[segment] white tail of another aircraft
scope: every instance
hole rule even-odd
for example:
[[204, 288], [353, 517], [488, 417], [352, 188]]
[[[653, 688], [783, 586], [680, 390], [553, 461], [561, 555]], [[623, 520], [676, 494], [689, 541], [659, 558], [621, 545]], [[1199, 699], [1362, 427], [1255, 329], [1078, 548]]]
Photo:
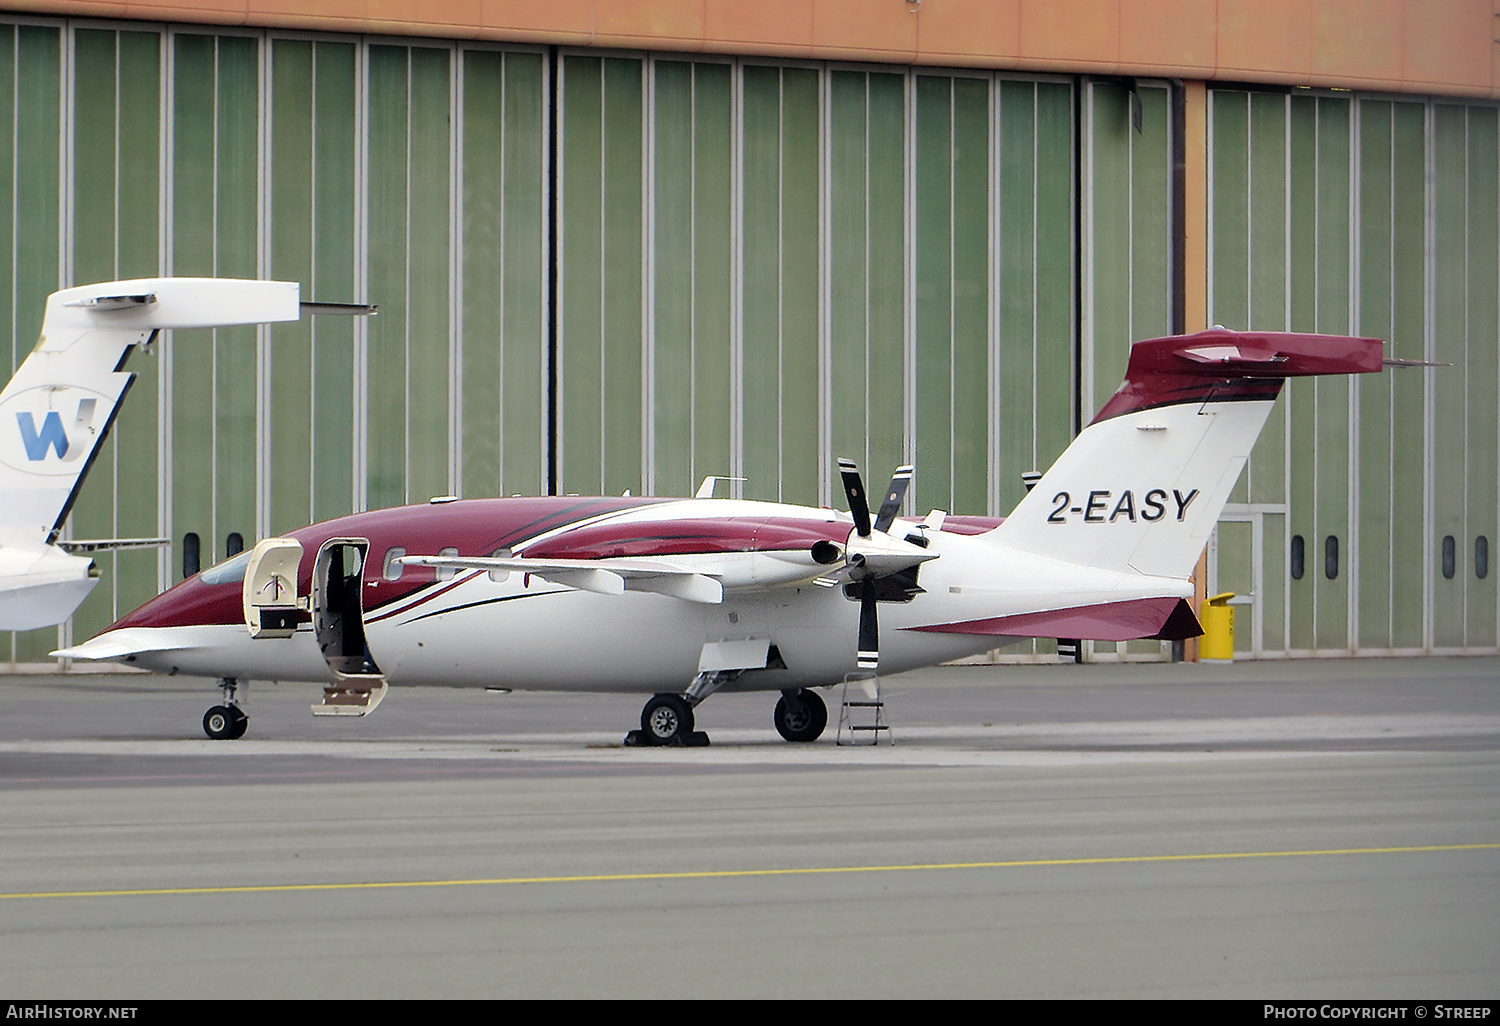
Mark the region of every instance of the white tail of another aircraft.
[[1125, 383], [990, 537], [1022, 551], [1121, 573], [1182, 579], [1190, 575], [1287, 377], [1377, 372], [1383, 367], [1380, 339], [1288, 333], [1236, 332], [1218, 328], [1192, 335], [1142, 341], [1132, 347]]
[[203, 328], [297, 320], [301, 311], [298, 283], [223, 279], [155, 278], [86, 285], [57, 292], [48, 299], [40, 340], [0, 395], [0, 630], [24, 630], [60, 623], [74, 611], [96, 584], [97, 570], [90, 559], [68, 553], [157, 543], [149, 539], [58, 543], [58, 535], [135, 375], [121, 369], [132, 350], [168, 328]]

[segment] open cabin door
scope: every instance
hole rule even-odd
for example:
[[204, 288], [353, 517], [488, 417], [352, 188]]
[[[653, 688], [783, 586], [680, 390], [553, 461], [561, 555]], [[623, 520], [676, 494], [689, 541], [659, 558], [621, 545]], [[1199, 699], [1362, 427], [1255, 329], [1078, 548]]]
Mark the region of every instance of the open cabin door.
[[364, 715], [372, 711], [385, 696], [386, 681], [370, 654], [366, 644], [362, 604], [364, 571], [369, 542], [361, 538], [336, 538], [326, 541], [319, 550], [313, 569], [311, 592], [311, 610], [315, 637], [333, 678], [333, 683], [326, 685], [322, 702], [311, 707], [314, 713], [320, 715]]
[[245, 622], [251, 639], [286, 638], [293, 636], [306, 604], [298, 596], [299, 568], [303, 552], [301, 543], [291, 538], [266, 538], [257, 543], [249, 555], [242, 591], [242, 603]]

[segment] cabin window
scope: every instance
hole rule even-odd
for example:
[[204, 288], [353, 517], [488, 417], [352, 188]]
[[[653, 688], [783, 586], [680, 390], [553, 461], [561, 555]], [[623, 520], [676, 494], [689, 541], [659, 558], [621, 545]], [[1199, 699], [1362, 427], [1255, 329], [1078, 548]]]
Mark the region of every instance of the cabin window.
[[383, 562], [382, 575], [386, 581], [395, 581], [401, 578], [404, 567], [398, 560], [407, 555], [407, 549], [403, 547], [393, 547], [387, 550]]
[[[443, 581], [454, 579], [459, 569], [455, 567], [436, 567], [436, 580]], [[442, 557], [457, 557], [459, 553], [458, 547], [442, 547], [437, 554]]]
[[1325, 539], [1325, 576], [1330, 580], [1337, 579], [1339, 571], [1339, 543], [1336, 536], [1330, 535]]
[[1305, 538], [1299, 534], [1292, 536], [1290, 550], [1290, 575], [1293, 580], [1301, 580], [1305, 572]]
[[1443, 577], [1450, 580], [1454, 578], [1456, 571], [1456, 547], [1455, 538], [1451, 535], [1446, 535], [1442, 540], [1441, 546], [1442, 568]]
[[242, 534], [238, 532], [231, 532], [227, 535], [225, 550], [226, 556], [231, 557], [238, 554], [244, 550], [244, 540]]
[[1488, 555], [1488, 541], [1486, 536], [1480, 535], [1476, 537], [1474, 554], [1475, 572], [1477, 579], [1485, 579], [1488, 575], [1489, 564]]

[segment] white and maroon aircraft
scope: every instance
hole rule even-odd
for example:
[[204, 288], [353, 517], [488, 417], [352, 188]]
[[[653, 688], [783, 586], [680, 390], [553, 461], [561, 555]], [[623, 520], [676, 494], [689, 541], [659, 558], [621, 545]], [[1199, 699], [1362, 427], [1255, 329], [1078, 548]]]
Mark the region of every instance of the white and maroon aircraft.
[[61, 538], [67, 515], [136, 375], [122, 369], [135, 348], [149, 346], [163, 328], [205, 328], [295, 320], [307, 313], [370, 313], [370, 307], [300, 302], [300, 286], [293, 282], [189, 278], [151, 278], [79, 286], [52, 294], [47, 301], [40, 340], [0, 394], [0, 631], [25, 630], [58, 624], [70, 616], [96, 585], [100, 571], [87, 552], [167, 544], [166, 539], [75, 540]]
[[270, 539], [173, 587], [61, 657], [120, 662], [152, 671], [218, 677], [225, 699], [203, 717], [210, 738], [239, 738], [248, 724], [237, 694], [241, 680], [305, 681], [325, 685], [320, 714], [364, 714], [376, 708], [390, 683], [631, 693], [650, 695], [630, 744], [707, 743], [694, 728], [694, 708], [713, 692], [779, 691], [773, 723], [787, 741], [813, 741], [827, 725], [827, 707], [815, 691], [870, 672], [897, 673], [989, 650], [1017, 638], [1180, 639], [1202, 633], [1190, 607], [1191, 573], [1286, 377], [1375, 372], [1383, 366], [1379, 339], [1215, 330], [1141, 342], [1132, 347], [1126, 382], [1005, 520], [934, 511], [920, 519], [898, 516], [913, 469], [900, 467], [872, 517], [855, 465], [839, 461], [849, 511], [712, 497], [711, 479], [694, 498], [613, 497], [437, 498], [427, 504], [353, 514]]

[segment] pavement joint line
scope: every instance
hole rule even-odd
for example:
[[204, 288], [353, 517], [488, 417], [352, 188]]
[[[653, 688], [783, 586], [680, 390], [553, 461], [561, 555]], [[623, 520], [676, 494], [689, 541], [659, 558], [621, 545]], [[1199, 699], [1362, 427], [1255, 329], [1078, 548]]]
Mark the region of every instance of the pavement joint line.
[[829, 874], [1071, 866], [1346, 855], [1403, 854], [1427, 852], [1450, 852], [1500, 849], [1500, 842], [1306, 850], [1097, 857], [867, 866], [687, 871], [452, 880], [361, 882], [74, 891], [0, 893], [1, 900], [62, 898], [168, 896], [449, 887], [497, 886], [501, 885], [741, 878]]

